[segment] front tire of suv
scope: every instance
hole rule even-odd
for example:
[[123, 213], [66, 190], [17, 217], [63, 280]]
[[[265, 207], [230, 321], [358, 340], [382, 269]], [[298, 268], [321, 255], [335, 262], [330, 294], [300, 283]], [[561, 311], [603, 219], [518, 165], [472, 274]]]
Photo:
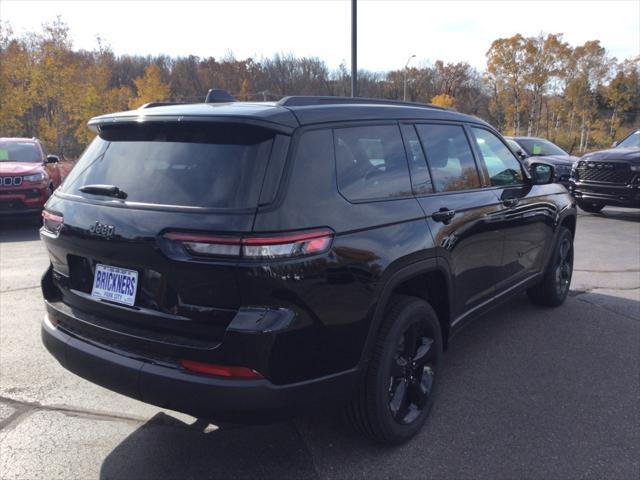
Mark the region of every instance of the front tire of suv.
[[598, 213], [604, 208], [604, 204], [603, 203], [595, 202], [590, 202], [578, 201], [578, 206], [583, 210], [590, 213]]
[[570, 230], [565, 227], [560, 227], [558, 241], [552, 257], [547, 267], [542, 281], [537, 285], [527, 290], [528, 298], [535, 304], [550, 307], [556, 307], [562, 304], [568, 295], [573, 269], [573, 236]]
[[443, 354], [441, 329], [436, 313], [428, 303], [418, 298], [403, 296], [394, 296], [391, 301], [378, 335], [366, 378], [359, 392], [347, 408], [347, 419], [359, 430], [379, 442], [389, 444], [400, 444], [409, 440], [420, 430], [426, 419], [432, 406]]

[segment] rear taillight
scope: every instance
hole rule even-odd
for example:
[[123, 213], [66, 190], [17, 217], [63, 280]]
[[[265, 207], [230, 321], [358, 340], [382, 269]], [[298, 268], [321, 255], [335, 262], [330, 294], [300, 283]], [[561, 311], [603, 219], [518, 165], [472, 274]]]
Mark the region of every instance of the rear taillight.
[[162, 235], [166, 239], [182, 243], [189, 252], [196, 255], [224, 256], [239, 257], [241, 252], [241, 239], [236, 237], [231, 237], [215, 236], [203, 234], [196, 234], [172, 232]]
[[180, 365], [186, 370], [197, 373], [227, 378], [248, 379], [260, 379], [264, 378], [260, 373], [252, 369], [246, 367], [218, 365], [188, 360], [181, 360]]
[[63, 216], [51, 213], [46, 210], [42, 210], [43, 224], [43, 228], [45, 232], [55, 235], [57, 235], [61, 229], [63, 225], [64, 221]]
[[232, 237], [193, 233], [170, 232], [163, 235], [164, 239], [182, 243], [189, 253], [196, 256], [206, 256], [237, 257], [251, 259], [271, 259], [288, 258], [323, 253], [329, 250], [334, 234], [329, 228], [311, 231], [287, 234], [239, 237]]

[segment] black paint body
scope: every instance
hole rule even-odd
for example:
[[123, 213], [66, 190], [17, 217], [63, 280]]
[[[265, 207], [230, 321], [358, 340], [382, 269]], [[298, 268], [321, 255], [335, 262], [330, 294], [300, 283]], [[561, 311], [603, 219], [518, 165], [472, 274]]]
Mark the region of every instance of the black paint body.
[[[538, 281], [547, 263], [560, 225], [575, 229], [575, 206], [565, 188], [559, 184], [536, 185], [527, 177], [520, 187], [491, 187], [483, 174], [480, 188], [465, 191], [422, 194], [407, 192], [403, 198], [352, 203], [338, 192], [332, 128], [348, 126], [443, 122], [492, 128], [475, 118], [443, 110], [408, 106], [350, 105], [287, 108], [275, 105], [226, 104], [152, 108], [144, 112], [144, 121], [176, 121], [179, 117], [197, 121], [250, 123], [277, 129], [281, 144], [271, 155], [281, 155], [282, 175], [267, 175], [263, 192], [273, 191], [273, 200], [251, 211], [221, 212], [128, 206], [126, 201], [115, 199], [93, 201], [57, 193], [47, 202], [46, 210], [64, 216], [64, 225], [58, 237], [42, 233], [52, 264], [42, 281], [48, 316], [43, 325], [43, 342], [66, 368], [108, 388], [157, 405], [208, 418], [250, 419], [320, 401], [348, 399], [365, 371], [385, 306], [393, 292], [427, 297], [437, 311], [447, 340], [465, 321]], [[203, 260], [175, 251], [160, 235], [167, 230], [229, 234], [296, 231], [323, 227], [333, 229], [335, 236], [329, 252], [297, 259], [262, 261], [229, 259]], [[138, 270], [140, 282], [135, 308], [93, 300], [90, 293], [96, 263]], [[221, 379], [187, 372], [178, 366], [179, 359], [254, 368], [266, 378], [258, 380]], [[132, 121], [141, 116], [140, 111], [92, 120], [92, 125]], [[90, 233], [96, 222], [115, 227], [109, 238]], [[449, 222], [435, 221], [433, 215], [444, 207], [456, 212]]]

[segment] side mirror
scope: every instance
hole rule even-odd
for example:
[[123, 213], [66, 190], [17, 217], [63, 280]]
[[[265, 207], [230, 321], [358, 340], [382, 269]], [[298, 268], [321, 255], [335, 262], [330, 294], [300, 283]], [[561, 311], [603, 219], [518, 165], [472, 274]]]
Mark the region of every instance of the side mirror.
[[552, 183], [554, 179], [555, 175], [555, 170], [553, 166], [547, 164], [539, 163], [532, 163], [530, 166], [530, 170], [532, 177], [532, 181], [534, 185], [542, 185]]
[[47, 155], [46, 162], [47, 163], [58, 163], [59, 161], [59, 157], [55, 155]]
[[527, 155], [520, 149], [519, 149], [515, 152], [521, 160], [525, 160], [527, 157]]
[[614, 141], [611, 146], [613, 147], [611, 148], [613, 148], [617, 147], [618, 143], [618, 141]]

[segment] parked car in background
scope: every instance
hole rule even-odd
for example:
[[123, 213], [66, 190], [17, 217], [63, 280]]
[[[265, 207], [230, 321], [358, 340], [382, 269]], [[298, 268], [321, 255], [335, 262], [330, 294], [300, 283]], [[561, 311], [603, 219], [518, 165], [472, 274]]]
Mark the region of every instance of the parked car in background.
[[517, 137], [506, 137], [507, 141], [513, 150], [523, 159], [524, 163], [528, 166], [533, 162], [540, 163], [545, 163], [554, 166], [556, 174], [555, 181], [569, 187], [569, 180], [572, 166], [579, 158], [568, 153], [555, 144], [546, 139], [535, 137]]
[[576, 163], [572, 172], [570, 183], [570, 190], [576, 199], [578, 206], [588, 212], [597, 213], [607, 205], [636, 208], [640, 208], [640, 130], [636, 130], [619, 142], [614, 143], [614, 148], [590, 153], [585, 155]]
[[59, 166], [59, 158], [55, 155], [47, 155], [40, 141], [35, 138], [0, 138], [0, 214], [16, 214], [37, 213], [41, 212], [44, 204], [61, 182], [61, 174]]
[[453, 334], [472, 318], [524, 290], [534, 303], [559, 307], [568, 294], [572, 271], [576, 213], [573, 199], [564, 187], [553, 183], [553, 166], [535, 163], [527, 172], [499, 134], [480, 119], [443, 109], [379, 100], [327, 97], [287, 97], [276, 103], [230, 102], [228, 93], [220, 104], [160, 105], [94, 118], [88, 124], [97, 135], [67, 179], [46, 204], [41, 235], [52, 262], [41, 283], [47, 312], [42, 328], [43, 343], [65, 368], [95, 383], [146, 402], [209, 420], [264, 421], [312, 404], [348, 401], [348, 417], [364, 432], [383, 443], [401, 443], [417, 433], [427, 418], [441, 374], [443, 352]]

